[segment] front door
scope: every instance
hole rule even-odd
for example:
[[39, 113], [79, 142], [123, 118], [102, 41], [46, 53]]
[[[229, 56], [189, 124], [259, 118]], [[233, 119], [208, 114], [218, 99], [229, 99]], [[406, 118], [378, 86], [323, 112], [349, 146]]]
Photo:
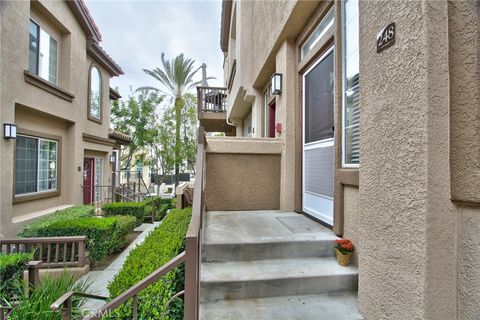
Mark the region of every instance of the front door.
[[302, 166], [303, 176], [303, 211], [333, 227], [333, 206], [334, 186], [333, 182], [334, 172], [334, 48], [332, 47], [319, 58], [303, 75], [303, 162]]
[[90, 204], [93, 202], [94, 196], [93, 198], [94, 192], [94, 179], [95, 163], [95, 159], [93, 158], [84, 158], [83, 184], [83, 203], [86, 204]]
[[275, 138], [276, 134], [275, 135], [276, 117], [276, 105], [274, 100], [269, 106], [269, 137], [271, 138]]

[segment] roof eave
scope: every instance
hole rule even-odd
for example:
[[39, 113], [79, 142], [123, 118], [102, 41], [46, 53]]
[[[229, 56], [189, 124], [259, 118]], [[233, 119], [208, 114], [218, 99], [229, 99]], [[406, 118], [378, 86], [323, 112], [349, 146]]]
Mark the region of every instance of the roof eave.
[[101, 42], [101, 36], [100, 32], [93, 21], [93, 19], [89, 13], [89, 12], [82, 0], [70, 0], [66, 2], [67, 4], [82, 28], [86, 35], [87, 39], [91, 39], [97, 42]]
[[224, 52], [228, 52], [228, 43], [230, 30], [231, 16], [232, 4], [232, 0], [223, 0], [222, 3], [221, 24], [220, 46], [223, 53]]
[[110, 87], [109, 90], [110, 101], [111, 100], [118, 100], [122, 98], [122, 97], [119, 92], [114, 89]]
[[124, 74], [123, 70], [121, 68], [99, 45], [99, 44], [94, 41], [89, 41], [87, 48], [87, 52], [90, 57], [94, 60], [101, 66], [107, 70], [111, 76], [118, 76]]

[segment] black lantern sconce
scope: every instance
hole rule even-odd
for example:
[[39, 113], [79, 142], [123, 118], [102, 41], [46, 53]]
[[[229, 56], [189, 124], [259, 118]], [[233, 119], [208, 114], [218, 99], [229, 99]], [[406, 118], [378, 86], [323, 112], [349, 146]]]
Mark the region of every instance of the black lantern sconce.
[[17, 135], [17, 126], [14, 124], [9, 123], [5, 123], [4, 126], [4, 138], [7, 139], [16, 139]]

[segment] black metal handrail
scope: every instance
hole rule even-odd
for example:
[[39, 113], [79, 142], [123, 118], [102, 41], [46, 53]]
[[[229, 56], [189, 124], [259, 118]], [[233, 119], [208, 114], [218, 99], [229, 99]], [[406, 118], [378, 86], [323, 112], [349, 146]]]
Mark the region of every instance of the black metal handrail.
[[227, 89], [222, 87], [203, 87], [199, 86], [197, 89], [197, 94], [198, 112], [225, 112], [227, 105]]

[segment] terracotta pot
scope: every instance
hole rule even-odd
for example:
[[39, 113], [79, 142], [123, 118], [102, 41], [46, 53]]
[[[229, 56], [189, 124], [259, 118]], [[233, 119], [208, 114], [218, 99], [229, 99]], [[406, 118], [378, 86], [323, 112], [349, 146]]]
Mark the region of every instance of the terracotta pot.
[[350, 262], [350, 257], [351, 259], [352, 252], [351, 252], [347, 254], [342, 254], [336, 247], [335, 250], [336, 256], [338, 263], [342, 266], [348, 266]]

